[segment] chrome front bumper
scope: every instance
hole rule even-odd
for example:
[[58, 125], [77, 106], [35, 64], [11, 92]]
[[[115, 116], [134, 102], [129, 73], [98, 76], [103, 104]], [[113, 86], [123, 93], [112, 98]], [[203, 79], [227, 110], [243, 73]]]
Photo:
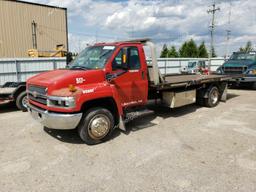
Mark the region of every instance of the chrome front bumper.
[[28, 105], [28, 109], [34, 119], [38, 121], [43, 125], [48, 128], [64, 130], [75, 129], [79, 123], [82, 117], [82, 113], [68, 114], [64, 114], [49, 112], [46, 110], [42, 110], [34, 106], [30, 105]]

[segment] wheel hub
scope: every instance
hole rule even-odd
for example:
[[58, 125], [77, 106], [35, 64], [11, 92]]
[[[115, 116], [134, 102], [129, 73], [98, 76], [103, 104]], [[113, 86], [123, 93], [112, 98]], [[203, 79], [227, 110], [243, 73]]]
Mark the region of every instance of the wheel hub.
[[213, 104], [216, 104], [218, 101], [218, 96], [219, 98], [218, 93], [218, 91], [216, 90], [214, 90], [211, 95], [210, 97]]
[[110, 129], [110, 121], [106, 115], [101, 114], [96, 116], [92, 119], [91, 120], [89, 124], [89, 134], [92, 138], [96, 139], [100, 139], [105, 137], [109, 131]]
[[25, 97], [23, 97], [22, 101], [22, 105], [27, 108], [28, 104], [28, 99], [26, 95]]

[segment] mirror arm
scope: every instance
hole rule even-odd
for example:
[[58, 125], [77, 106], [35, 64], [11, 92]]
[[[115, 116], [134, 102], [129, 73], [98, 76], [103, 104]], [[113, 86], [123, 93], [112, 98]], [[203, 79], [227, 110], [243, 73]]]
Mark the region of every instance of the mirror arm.
[[107, 75], [106, 73], [106, 80], [110, 82], [111, 81], [116, 78], [126, 73], [128, 70], [122, 70], [124, 71], [120, 71], [116, 73], [112, 74], [108, 73]]

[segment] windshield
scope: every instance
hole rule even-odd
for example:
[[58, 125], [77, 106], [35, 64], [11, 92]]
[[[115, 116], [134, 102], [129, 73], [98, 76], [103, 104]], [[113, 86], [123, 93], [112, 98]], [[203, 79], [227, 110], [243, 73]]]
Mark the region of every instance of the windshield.
[[194, 68], [196, 66], [196, 62], [188, 62], [188, 68]]
[[250, 52], [252, 53], [237, 53], [231, 54], [233, 55], [229, 58], [232, 60], [254, 60], [256, 59], [255, 57], [256, 53], [254, 52]]
[[103, 69], [107, 61], [113, 52], [115, 48], [115, 46], [91, 46], [93, 47], [88, 47], [80, 53], [72, 63], [70, 63], [69, 68], [72, 69]]

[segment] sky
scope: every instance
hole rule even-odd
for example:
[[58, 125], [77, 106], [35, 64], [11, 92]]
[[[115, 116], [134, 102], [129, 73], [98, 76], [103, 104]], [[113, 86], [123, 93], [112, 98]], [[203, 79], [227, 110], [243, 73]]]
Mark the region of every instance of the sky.
[[[146, 37], [152, 39], [157, 45], [158, 55], [163, 45], [174, 46], [178, 49], [183, 42], [192, 38], [198, 43], [205, 41], [207, 47], [209, 47], [210, 37], [209, 27], [211, 22], [212, 15], [207, 13], [211, 6], [214, 0], [128, 0], [34, 0], [26, 0], [28, 1], [68, 8], [68, 19], [69, 41], [70, 51], [78, 52], [88, 45], [97, 42], [104, 42]], [[221, 10], [216, 12], [215, 20], [214, 45], [218, 56], [224, 56], [227, 51], [229, 54], [239, 49], [239, 47], [244, 46], [249, 39], [256, 48], [256, 0], [215, 0], [216, 4]], [[227, 47], [227, 30], [231, 31], [230, 39]], [[229, 20], [229, 12], [231, 16]]]

